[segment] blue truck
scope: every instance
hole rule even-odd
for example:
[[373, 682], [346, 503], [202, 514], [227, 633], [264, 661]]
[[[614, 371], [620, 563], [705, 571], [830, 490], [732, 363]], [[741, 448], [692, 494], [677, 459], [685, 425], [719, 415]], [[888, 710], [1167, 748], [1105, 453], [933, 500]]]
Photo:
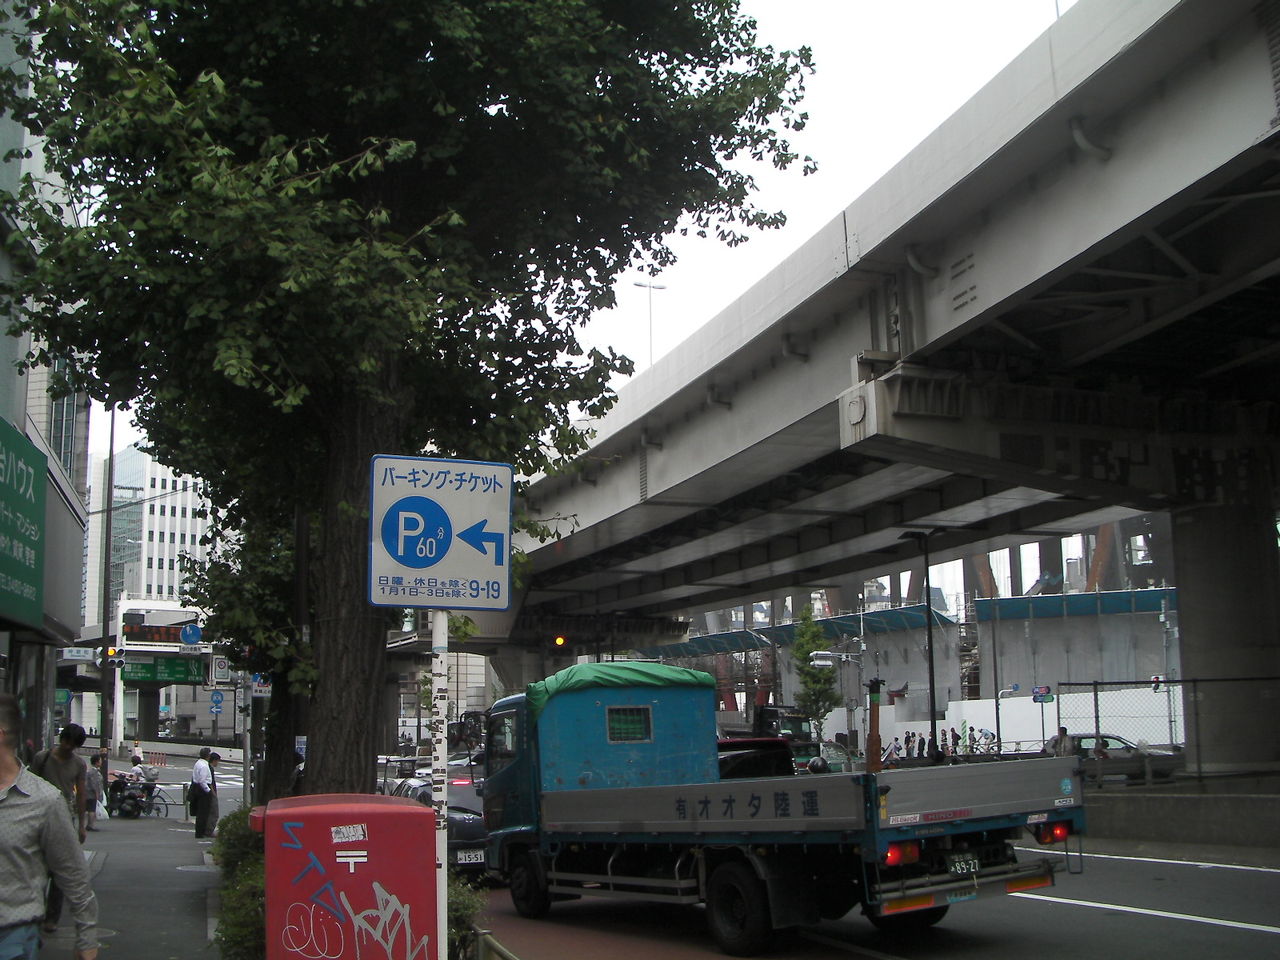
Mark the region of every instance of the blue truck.
[[[791, 764], [773, 765], [774, 775], [758, 776], [764, 766], [744, 762], [740, 751], [723, 764], [716, 733], [714, 679], [707, 673], [657, 664], [616, 662], [573, 666], [494, 704], [488, 715], [483, 805], [487, 829], [486, 868], [507, 881], [514, 906], [523, 917], [543, 917], [557, 900], [602, 896], [704, 905], [712, 938], [728, 955], [751, 956], [768, 948], [777, 932], [843, 916], [857, 907], [880, 929], [902, 931], [936, 924], [954, 903], [1052, 885], [1062, 858], [1047, 851], [1080, 842], [1084, 828], [1083, 791], [1076, 757], [1050, 758], [864, 772], [795, 775]], [[1047, 853], [1019, 859], [1015, 844], [1045, 845]]]

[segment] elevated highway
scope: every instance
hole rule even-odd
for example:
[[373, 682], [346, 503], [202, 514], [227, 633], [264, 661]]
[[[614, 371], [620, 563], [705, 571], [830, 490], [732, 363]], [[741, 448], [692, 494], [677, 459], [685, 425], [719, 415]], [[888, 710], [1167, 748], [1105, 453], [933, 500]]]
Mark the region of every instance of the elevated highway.
[[[922, 531], [933, 562], [1079, 530], [1153, 509], [1172, 511], [1185, 677], [1280, 674], [1280, 578], [1275, 526], [1280, 267], [1280, 1], [1083, 0], [873, 187], [675, 351], [626, 385], [575, 472], [539, 479], [528, 494], [531, 511], [561, 529], [555, 542], [523, 544], [531, 556], [530, 588], [508, 637], [535, 644], [566, 622], [614, 645], [666, 630], [660, 619], [903, 569], [919, 556]], [[1260, 704], [1221, 704], [1200, 735], [1228, 744], [1232, 731], [1273, 721], [1274, 710]]]

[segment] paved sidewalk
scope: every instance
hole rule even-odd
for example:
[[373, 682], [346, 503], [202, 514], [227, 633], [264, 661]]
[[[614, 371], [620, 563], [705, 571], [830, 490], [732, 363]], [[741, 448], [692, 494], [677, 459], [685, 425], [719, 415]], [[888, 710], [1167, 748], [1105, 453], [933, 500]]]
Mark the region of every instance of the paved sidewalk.
[[[136, 960], [183, 960], [202, 957], [218, 958], [218, 950], [209, 940], [214, 913], [210, 908], [218, 881], [218, 869], [206, 860], [210, 842], [195, 840], [193, 823], [186, 821], [180, 808], [172, 808], [170, 818], [111, 819], [99, 822], [97, 830], [89, 833], [85, 846], [99, 907], [99, 929], [104, 956]], [[39, 956], [44, 960], [63, 960], [73, 954], [74, 924], [66, 907], [57, 933], [47, 935]]]

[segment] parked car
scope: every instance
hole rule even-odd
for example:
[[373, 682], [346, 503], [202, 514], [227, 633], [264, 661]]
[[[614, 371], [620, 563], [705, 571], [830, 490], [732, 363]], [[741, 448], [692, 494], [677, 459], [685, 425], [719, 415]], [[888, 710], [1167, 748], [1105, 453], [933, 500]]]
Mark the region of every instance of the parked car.
[[[484, 852], [487, 836], [482, 813], [466, 803], [474, 803], [474, 791], [468, 794], [469, 781], [457, 784], [451, 781], [449, 785], [448, 826], [448, 841], [449, 865], [467, 877], [476, 878], [483, 875], [485, 868]], [[431, 784], [428, 778], [413, 776], [403, 780], [393, 790], [391, 795], [406, 797], [427, 805], [431, 804]]]
[[[852, 769], [852, 762], [846, 749], [833, 741], [825, 741], [821, 744], [810, 742], [791, 743], [797, 773], [822, 772], [844, 772]], [[820, 757], [825, 761], [825, 767], [813, 765], [812, 761]]]
[[719, 770], [720, 779], [725, 780], [790, 775], [795, 772], [795, 763], [790, 742], [778, 737], [758, 738], [728, 738], [718, 740]]
[[1111, 776], [1123, 776], [1130, 780], [1142, 781], [1146, 779], [1148, 766], [1154, 779], [1168, 779], [1185, 766], [1185, 756], [1178, 750], [1160, 750], [1135, 744], [1122, 737], [1110, 734], [1084, 734], [1076, 737], [1077, 753], [1082, 760], [1086, 779], [1097, 780]]
[[422, 766], [424, 759], [411, 756], [378, 756], [377, 761], [377, 782], [375, 788], [376, 793], [390, 795], [396, 786], [405, 779], [415, 775]]

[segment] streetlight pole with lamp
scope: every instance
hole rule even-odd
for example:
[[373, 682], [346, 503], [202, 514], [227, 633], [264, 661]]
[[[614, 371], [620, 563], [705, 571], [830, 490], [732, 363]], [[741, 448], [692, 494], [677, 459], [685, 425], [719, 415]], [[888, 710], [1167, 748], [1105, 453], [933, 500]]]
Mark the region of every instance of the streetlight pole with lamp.
[[[940, 750], [937, 734], [936, 703], [936, 682], [933, 631], [933, 615], [930, 570], [929, 536], [936, 531], [932, 528], [905, 531], [900, 539], [918, 541], [922, 551], [924, 568], [924, 594], [926, 625], [926, 651], [928, 674], [928, 687], [930, 735], [930, 741], [934, 746], [935, 753]], [[930, 759], [936, 760], [936, 756]]]
[[647, 281], [645, 282], [633, 282], [633, 286], [647, 288], [648, 292], [648, 334], [649, 356], [649, 366], [653, 365], [654, 359], [653, 336], [653, 290], [664, 290], [668, 288], [664, 285]]

